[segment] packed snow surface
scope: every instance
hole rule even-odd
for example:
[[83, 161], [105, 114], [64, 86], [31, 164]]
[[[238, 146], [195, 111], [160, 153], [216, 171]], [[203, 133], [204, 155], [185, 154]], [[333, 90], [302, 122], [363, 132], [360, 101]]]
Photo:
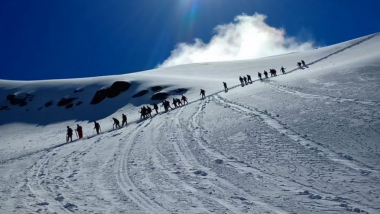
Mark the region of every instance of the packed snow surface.
[[[195, 64], [164, 68], [124, 75], [76, 79], [23, 82], [0, 80], [0, 194], [0, 213], [219, 213], [290, 213], [380, 213], [380, 36], [376, 34], [328, 47], [309, 51], [245, 61]], [[151, 97], [156, 93], [167, 93], [169, 101], [183, 94], [189, 98], [189, 104], [165, 113], [160, 108], [160, 114], [148, 119], [140, 120], [138, 112], [141, 106], [153, 104]], [[116, 81], [125, 81], [131, 84], [129, 89], [112, 98], [107, 98], [97, 105], [90, 104], [96, 91], [109, 86]], [[66, 143], [66, 125], [75, 128], [80, 123], [84, 128], [85, 139]], [[288, 73], [261, 81], [257, 79], [257, 73], [274, 67], [279, 74], [282, 65]], [[112, 116], [121, 119], [122, 112], [128, 116], [128, 126], [112, 131]], [[63, 98], [77, 98], [71, 107], [58, 107], [57, 103]], [[253, 77], [253, 83], [241, 86], [238, 77], [249, 74]], [[9, 94], [24, 99], [28, 103], [11, 106]], [[98, 120], [103, 130], [100, 135], [94, 135], [93, 120]], [[199, 88], [205, 89], [207, 97], [199, 100]], [[308, 65], [298, 69], [296, 63], [303, 59]], [[222, 82], [226, 82], [230, 88], [228, 92], [224, 92]], [[155, 86], [164, 86], [155, 93], [150, 88]], [[140, 91], [139, 97], [131, 98]]]

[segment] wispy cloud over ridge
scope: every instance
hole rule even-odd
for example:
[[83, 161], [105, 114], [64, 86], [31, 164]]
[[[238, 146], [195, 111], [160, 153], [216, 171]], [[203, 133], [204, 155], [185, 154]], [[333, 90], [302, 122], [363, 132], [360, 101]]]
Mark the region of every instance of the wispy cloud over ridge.
[[278, 29], [270, 26], [265, 22], [266, 16], [258, 13], [251, 16], [244, 14], [235, 17], [234, 22], [227, 24], [217, 26], [214, 30], [214, 35], [208, 44], [199, 39], [195, 39], [193, 44], [180, 43], [171, 53], [170, 57], [163, 62], [159, 67], [164, 67], [194, 63], [223, 61], [252, 59], [269, 56], [313, 49], [313, 41], [303, 42], [299, 42], [293, 37], [288, 37], [284, 29]]

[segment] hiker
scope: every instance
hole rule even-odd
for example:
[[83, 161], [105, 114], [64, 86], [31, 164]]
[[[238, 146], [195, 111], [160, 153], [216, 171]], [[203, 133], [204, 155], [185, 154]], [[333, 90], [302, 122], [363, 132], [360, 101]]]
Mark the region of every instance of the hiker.
[[249, 83], [252, 83], [252, 80], [250, 75], [247, 75], [247, 79]]
[[144, 105], [142, 108], [141, 106], [141, 111], [139, 112], [140, 114], [140, 119], [145, 119], [146, 115], [146, 109]]
[[205, 90], [204, 89], [200, 89], [200, 94], [202, 97], [203, 100], [205, 97]]
[[98, 124], [95, 120], [94, 123], [95, 126], [94, 129], [96, 129], [97, 134], [99, 134], [101, 130], [101, 128], [99, 124], [99, 122]]
[[229, 92], [228, 91], [227, 83], [225, 82], [223, 82], [223, 87], [224, 85], [225, 92]]
[[305, 67], [307, 67], [306, 63], [302, 60], [301, 61], [302, 65]]
[[177, 101], [174, 97], [173, 99], [173, 104], [176, 109], [177, 107]]
[[177, 102], [178, 107], [182, 106], [181, 100], [177, 98], [175, 98]]
[[127, 116], [124, 114], [122, 114], [122, 127], [124, 127], [124, 123], [126, 127], [127, 125]]
[[157, 115], [158, 113], [158, 106], [155, 102], [153, 105], [154, 110], [155, 109]]
[[261, 81], [262, 81], [262, 75], [259, 71], [258, 73], [258, 76]]
[[285, 68], [283, 67], [281, 67], [281, 70], [284, 75], [285, 73]]
[[165, 112], [169, 112], [168, 111], [170, 107], [172, 109], [170, 105], [170, 102], [166, 100], [164, 100], [162, 104], [163, 108], [164, 106]]
[[185, 105], [187, 103], [188, 105], [187, 97], [183, 95], [182, 94], [181, 100], [183, 101], [183, 105]]
[[70, 139], [70, 142], [74, 141], [72, 139], [73, 131], [68, 125], [67, 127], [67, 133], [66, 140], [68, 143]]
[[76, 131], [78, 138], [78, 139], [82, 139], [83, 137], [83, 131], [82, 127], [78, 124], [77, 125]]
[[268, 78], [268, 72], [264, 70], [265, 79], [266, 78]]
[[301, 68], [302, 66], [301, 67], [301, 62], [297, 62], [298, 67]]
[[240, 75], [239, 77], [239, 81], [241, 82], [241, 86], [244, 86], [243, 81], [243, 79]]
[[114, 129], [119, 128], [120, 128], [119, 120], [115, 118], [112, 118], [114, 122], [113, 127]]
[[246, 84], [247, 86], [247, 77], [244, 76], [243, 78], [245, 86]]
[[148, 114], [151, 118], [152, 117], [151, 112], [152, 114], [152, 109], [148, 106], [146, 106], [146, 110], [147, 116]]
[[274, 76], [277, 76], [277, 72], [276, 69], [273, 69]]

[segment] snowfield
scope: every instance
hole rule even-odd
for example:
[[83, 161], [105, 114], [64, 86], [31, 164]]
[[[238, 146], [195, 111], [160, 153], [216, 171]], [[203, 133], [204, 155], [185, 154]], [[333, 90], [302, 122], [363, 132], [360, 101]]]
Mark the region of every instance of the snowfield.
[[[369, 36], [331, 46], [308, 51], [245, 61], [194, 64], [164, 68], [124, 75], [91, 78], [24, 82], [0, 80], [0, 181], [0, 213], [204, 213], [261, 213], [288, 214], [321, 213], [380, 213], [380, 34]], [[165, 113], [160, 108], [160, 114], [145, 120], [139, 120], [138, 112], [141, 106], [153, 104], [151, 97], [158, 93], [167, 93], [169, 101], [183, 94], [189, 98], [189, 104]], [[98, 104], [90, 104], [96, 91], [109, 87], [116, 81], [127, 81], [131, 86], [114, 98], [106, 98]], [[66, 125], [75, 128], [77, 123], [83, 126], [85, 138], [66, 144]], [[257, 79], [257, 73], [274, 68], [279, 72], [282, 65], [288, 73], [262, 81]], [[128, 116], [128, 126], [112, 131], [112, 116], [121, 119], [122, 112]], [[253, 77], [253, 83], [241, 87], [238, 77], [249, 74]], [[94, 135], [93, 120], [100, 122], [103, 132], [99, 135]], [[56, 105], [63, 99], [76, 98], [71, 107]], [[15, 96], [25, 100], [26, 104], [10, 104]], [[296, 63], [302, 59], [307, 63], [308, 67], [297, 68]], [[199, 94], [199, 88], [205, 89], [207, 97], [201, 101]], [[223, 89], [223, 80], [230, 88], [226, 94]], [[146, 90], [142, 96], [131, 97], [142, 90]], [[163, 86], [155, 92], [150, 89], [155, 86]]]

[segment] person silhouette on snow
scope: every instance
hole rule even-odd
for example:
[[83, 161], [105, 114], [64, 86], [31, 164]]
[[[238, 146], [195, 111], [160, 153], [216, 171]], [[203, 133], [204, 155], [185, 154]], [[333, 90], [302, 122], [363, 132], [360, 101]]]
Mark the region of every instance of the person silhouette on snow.
[[243, 80], [244, 81], [242, 77], [240, 75], [239, 77], [239, 81], [241, 82], [241, 86], [244, 86]]
[[265, 79], [266, 78], [268, 78], [268, 72], [264, 70]]
[[284, 67], [280, 67], [282, 68], [279, 70], [281, 70], [284, 75], [285, 73], [285, 68]]
[[225, 92], [229, 92], [228, 91], [227, 83], [225, 82], [223, 82], [223, 84]]
[[101, 129], [100, 124], [95, 121], [94, 122], [94, 129], [96, 129], [97, 134], [100, 134]]
[[252, 80], [250, 75], [247, 75], [247, 81], [250, 83], [252, 83]]
[[306, 61], [301, 60], [302, 65], [305, 67], [307, 67], [307, 66], [305, 62]]
[[114, 122], [113, 127], [114, 129], [119, 128], [120, 128], [120, 123], [118, 119], [114, 118], [112, 118]]
[[158, 106], [155, 102], [153, 105], [154, 110], [155, 109], [157, 115], [158, 113]]
[[246, 84], [247, 86], [247, 77], [244, 76], [243, 78], [245, 86]]
[[120, 126], [124, 127], [124, 124], [126, 127], [127, 123], [127, 116], [124, 114], [122, 114], [122, 125]]
[[204, 89], [200, 89], [200, 94], [202, 99], [206, 98], [205, 97], [205, 90]]
[[152, 108], [151, 110], [150, 106], [146, 106], [146, 112], [148, 117], [148, 114], [151, 118], [152, 117], [151, 112], [152, 114]]
[[259, 71], [258, 73], [258, 76], [261, 81], [262, 81], [262, 75]]
[[66, 140], [68, 143], [70, 139], [70, 142], [74, 141], [72, 139], [73, 131], [68, 125], [67, 127], [67, 133]]
[[188, 104], [187, 97], [183, 95], [182, 95], [181, 99], [183, 103], [183, 105]]
[[302, 67], [301, 64], [302, 66], [301, 62], [297, 62], [298, 67], [301, 68]]
[[82, 139], [83, 137], [83, 131], [82, 127], [78, 124], [77, 125], [76, 131], [78, 138], [78, 139]]

